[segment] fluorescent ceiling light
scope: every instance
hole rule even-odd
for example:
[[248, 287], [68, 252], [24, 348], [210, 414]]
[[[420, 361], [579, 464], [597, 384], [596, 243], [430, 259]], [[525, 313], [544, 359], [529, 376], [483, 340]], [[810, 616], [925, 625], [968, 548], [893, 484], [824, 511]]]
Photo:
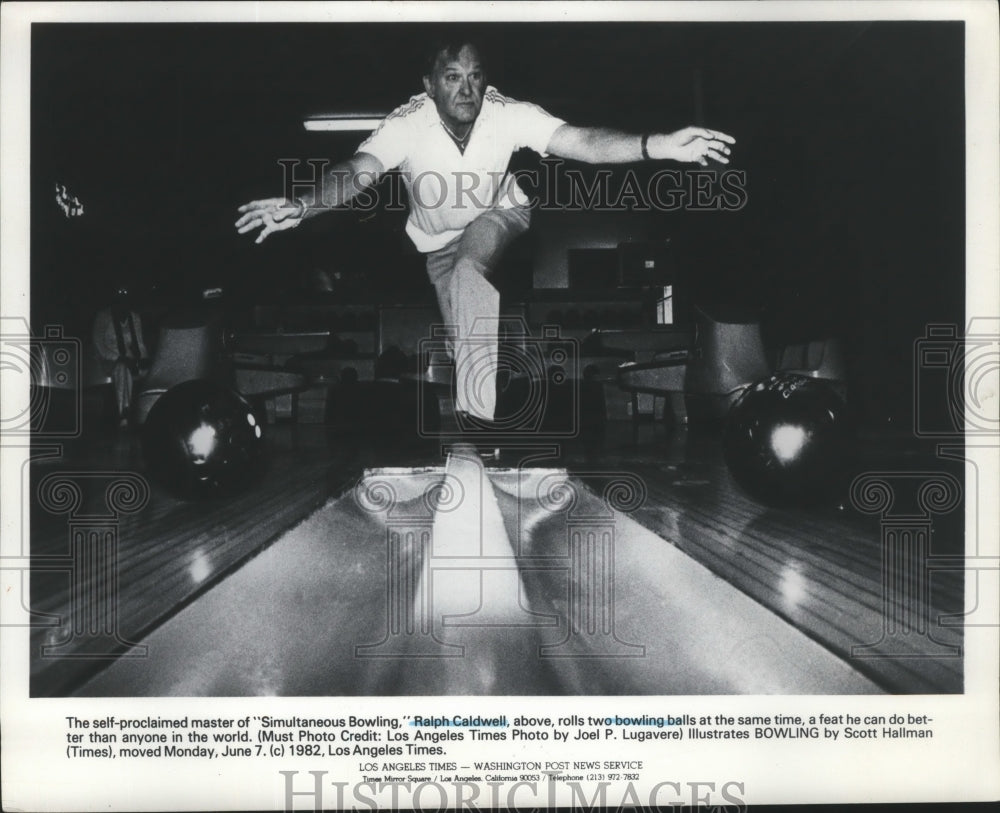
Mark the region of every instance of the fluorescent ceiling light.
[[307, 131], [344, 132], [369, 132], [375, 129], [383, 119], [385, 115], [374, 113], [364, 114], [334, 114], [311, 116], [304, 121], [304, 126]]

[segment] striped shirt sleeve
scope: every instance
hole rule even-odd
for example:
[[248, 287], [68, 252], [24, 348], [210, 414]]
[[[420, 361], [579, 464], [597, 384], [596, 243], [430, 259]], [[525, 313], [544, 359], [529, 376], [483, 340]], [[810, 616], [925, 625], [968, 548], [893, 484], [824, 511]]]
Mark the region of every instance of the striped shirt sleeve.
[[499, 105], [505, 126], [509, 129], [515, 150], [524, 147], [531, 149], [543, 156], [547, 155], [547, 147], [554, 133], [565, 121], [550, 114], [542, 108], [532, 103], [517, 101], [504, 96], [491, 89], [494, 101]]
[[413, 140], [410, 129], [421, 102], [415, 97], [410, 102], [398, 108], [388, 115], [379, 125], [359, 146], [355, 152], [371, 154], [381, 162], [385, 171], [397, 168], [406, 161], [409, 147]]

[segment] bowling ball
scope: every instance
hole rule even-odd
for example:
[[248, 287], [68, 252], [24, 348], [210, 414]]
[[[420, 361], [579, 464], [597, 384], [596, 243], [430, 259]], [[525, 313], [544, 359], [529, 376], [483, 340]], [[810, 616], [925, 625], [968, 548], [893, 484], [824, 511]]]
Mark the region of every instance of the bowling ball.
[[729, 469], [738, 484], [753, 497], [768, 505], [814, 505], [834, 501], [843, 487], [849, 436], [846, 424], [845, 405], [838, 395], [823, 381], [795, 374], [776, 374], [748, 388], [737, 400], [729, 411], [723, 435], [724, 456]]
[[245, 398], [233, 389], [206, 379], [197, 379], [178, 384], [159, 398], [150, 411], [142, 431], [142, 448], [147, 470], [152, 477], [170, 491], [185, 499], [201, 499], [228, 496], [247, 488], [262, 467], [264, 456], [263, 426], [259, 417]]

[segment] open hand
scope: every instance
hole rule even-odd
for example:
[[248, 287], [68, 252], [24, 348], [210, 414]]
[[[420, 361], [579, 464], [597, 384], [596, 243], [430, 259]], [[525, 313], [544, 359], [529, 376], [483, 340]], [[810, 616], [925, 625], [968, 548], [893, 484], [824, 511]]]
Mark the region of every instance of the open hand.
[[253, 201], [239, 207], [238, 211], [242, 216], [234, 223], [240, 235], [261, 227], [261, 231], [254, 242], [259, 245], [270, 233], [296, 227], [301, 222], [304, 212], [300, 206], [284, 198], [273, 198]]
[[653, 139], [649, 140], [651, 157], [660, 157], [707, 166], [709, 158], [724, 164], [728, 164], [731, 151], [728, 145], [735, 144], [735, 139], [727, 134], [705, 128], [691, 126], [662, 137], [662, 141], [655, 147], [662, 155], [653, 155]]

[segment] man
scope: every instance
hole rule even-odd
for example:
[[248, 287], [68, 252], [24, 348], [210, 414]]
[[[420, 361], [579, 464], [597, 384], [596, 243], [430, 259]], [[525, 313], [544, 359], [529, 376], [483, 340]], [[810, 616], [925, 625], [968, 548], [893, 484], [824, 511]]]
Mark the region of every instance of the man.
[[321, 188], [295, 201], [279, 198], [254, 201], [238, 208], [241, 216], [235, 224], [240, 234], [260, 229], [257, 243], [327, 209], [343, 205], [390, 170], [399, 168], [409, 193], [410, 211], [406, 231], [418, 249], [427, 255], [427, 273], [435, 288], [444, 321], [458, 330], [452, 350], [456, 372], [456, 413], [486, 426], [494, 419], [497, 363], [496, 325], [499, 312], [499, 293], [489, 280], [506, 246], [529, 227], [530, 215], [528, 200], [511, 175], [504, 174], [513, 151], [526, 146], [541, 154], [591, 163], [616, 163], [667, 159], [708, 165], [708, 158], [726, 164], [734, 138], [716, 131], [692, 126], [670, 134], [636, 135], [610, 129], [571, 126], [536, 106], [509, 99], [487, 84], [479, 51], [471, 42], [459, 41], [434, 48], [423, 81], [425, 92], [392, 112], [360, 146], [353, 157], [330, 169]]
[[112, 305], [98, 312], [94, 320], [92, 331], [93, 347], [103, 371], [111, 377], [115, 392], [117, 414], [121, 426], [127, 425], [135, 380], [146, 372], [149, 362], [148, 354], [144, 341], [141, 318], [130, 306], [128, 289], [120, 287], [116, 292]]

